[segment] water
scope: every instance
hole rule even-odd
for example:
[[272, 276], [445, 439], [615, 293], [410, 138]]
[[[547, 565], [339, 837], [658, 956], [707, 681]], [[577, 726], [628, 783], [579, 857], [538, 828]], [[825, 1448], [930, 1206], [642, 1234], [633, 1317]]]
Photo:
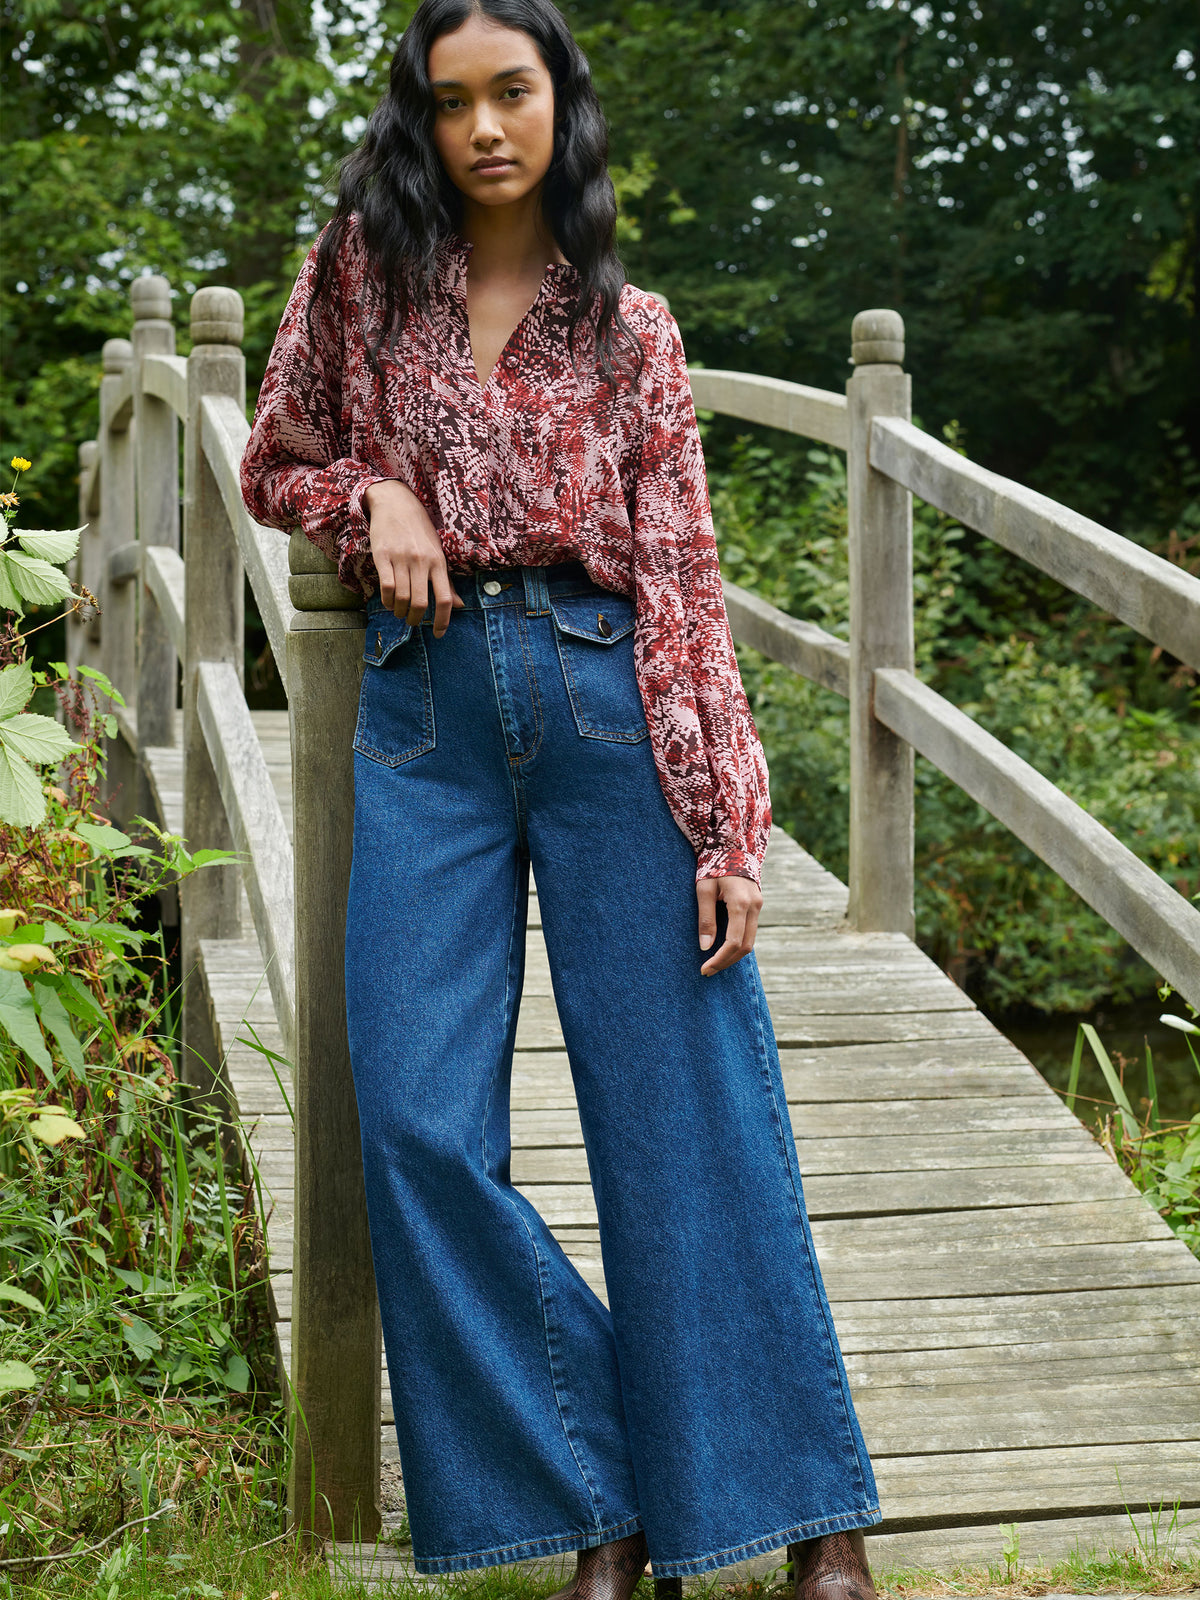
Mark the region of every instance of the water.
[[[1132, 1107], [1140, 1114], [1147, 1092], [1145, 1061], [1147, 1042], [1151, 1048], [1158, 1091], [1160, 1118], [1165, 1122], [1187, 1122], [1200, 1111], [1200, 1075], [1187, 1050], [1188, 1037], [1200, 1057], [1200, 1036], [1186, 1036], [1163, 1025], [1158, 1019], [1164, 1013], [1187, 1017], [1187, 1008], [1176, 997], [1166, 1002], [1154, 1000], [1120, 1007], [1100, 1008], [1088, 1013], [1050, 1017], [1034, 1012], [998, 1014], [989, 1018], [1026, 1055], [1055, 1089], [1066, 1090], [1078, 1023], [1091, 1023], [1123, 1080]], [[1111, 1105], [1111, 1095], [1089, 1045], [1085, 1041], [1078, 1087], [1077, 1113], [1088, 1124]], [[1084, 1096], [1105, 1104], [1090, 1107]]]

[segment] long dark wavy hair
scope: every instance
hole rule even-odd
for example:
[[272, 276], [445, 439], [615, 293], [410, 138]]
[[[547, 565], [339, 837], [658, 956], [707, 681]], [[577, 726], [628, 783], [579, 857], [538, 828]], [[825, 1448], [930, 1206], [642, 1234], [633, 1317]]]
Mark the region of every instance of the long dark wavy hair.
[[336, 211], [320, 239], [312, 294], [307, 309], [310, 326], [314, 305], [329, 291], [335, 262], [352, 215], [356, 213], [366, 254], [371, 288], [382, 304], [381, 334], [367, 352], [377, 376], [381, 347], [391, 355], [411, 305], [422, 311], [428, 304], [439, 244], [461, 225], [463, 195], [446, 175], [432, 137], [435, 107], [427, 66], [431, 44], [478, 14], [530, 35], [551, 77], [555, 100], [553, 156], [542, 189], [542, 213], [561, 250], [579, 274], [580, 287], [568, 320], [567, 340], [573, 366], [576, 329], [592, 309], [596, 309], [595, 356], [609, 384], [616, 388], [620, 346], [627, 346], [635, 376], [641, 372], [644, 350], [617, 306], [626, 275], [615, 248], [616, 196], [607, 170], [608, 130], [585, 56], [552, 0], [422, 0], [403, 34], [390, 66], [389, 89], [372, 112], [362, 143], [340, 165]]

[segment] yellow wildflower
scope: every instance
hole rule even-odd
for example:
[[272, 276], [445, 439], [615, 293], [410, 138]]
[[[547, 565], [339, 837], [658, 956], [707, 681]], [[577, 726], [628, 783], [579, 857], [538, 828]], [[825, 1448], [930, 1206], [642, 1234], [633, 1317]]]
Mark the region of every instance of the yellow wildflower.
[[11, 460], [11, 467], [18, 472], [29, 470], [31, 466], [31, 462], [26, 458], [19, 456], [14, 456]]
[[20, 504], [19, 496], [14, 493], [8, 492], [4, 493], [0, 493], [0, 507], [7, 509], [16, 509]]

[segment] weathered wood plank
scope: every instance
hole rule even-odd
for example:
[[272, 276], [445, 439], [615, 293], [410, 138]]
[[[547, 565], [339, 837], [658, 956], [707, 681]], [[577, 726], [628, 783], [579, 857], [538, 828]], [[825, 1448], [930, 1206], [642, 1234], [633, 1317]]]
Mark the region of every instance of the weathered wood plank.
[[[1162, 1555], [1200, 1549], [1195, 1521], [1185, 1513], [1173, 1527], [1169, 1506], [1166, 1515], [1138, 1513], [1054, 1519], [1018, 1518], [1022, 1564], [1051, 1564], [1076, 1554], [1084, 1556], [1093, 1553], [1102, 1557], [1115, 1550], [1155, 1549]], [[886, 1522], [868, 1545], [872, 1569], [878, 1574], [917, 1567], [951, 1572], [956, 1566], [991, 1564], [1003, 1571], [1003, 1535], [997, 1523], [1013, 1519], [998, 1516], [983, 1524], [940, 1528], [935, 1531], [888, 1534]], [[767, 1570], [771, 1558], [763, 1558]]]
[[1100, 1330], [1105, 1336], [1133, 1338], [1151, 1336], [1186, 1344], [1200, 1327], [1200, 1282], [1182, 1285], [1118, 1287], [1095, 1284], [1082, 1291], [891, 1302], [879, 1307], [856, 1302], [840, 1303], [833, 1309], [843, 1353], [880, 1351], [964, 1349], [1062, 1340], [1066, 1342], [1090, 1339]]
[[204, 398], [199, 419], [204, 451], [224, 504], [271, 648], [275, 665], [286, 691], [288, 683], [287, 635], [296, 615], [288, 591], [288, 544], [277, 530], [265, 528], [251, 518], [241, 497], [238, 468], [250, 430], [244, 411], [228, 397], [216, 395]]
[[792, 617], [750, 591], [723, 579], [723, 592], [732, 635], [737, 642], [752, 647], [770, 659], [786, 665], [798, 674], [819, 684], [845, 698], [849, 692], [849, 643], [814, 624]]
[[[986, 1208], [1116, 1199], [1128, 1194], [1129, 1181], [1115, 1164], [1103, 1156], [1087, 1165], [1031, 1165], [1018, 1169], [963, 1169], [930, 1173], [888, 1173], [807, 1177], [804, 1183], [805, 1204], [811, 1220], [950, 1210], [956, 1206]], [[596, 1214], [583, 1150], [559, 1152], [562, 1169], [571, 1171], [570, 1181], [536, 1183], [525, 1170], [531, 1152], [515, 1151], [512, 1164], [512, 1179], [552, 1228], [577, 1225], [595, 1226]]]
[[228, 663], [201, 663], [197, 670], [197, 712], [236, 848], [242, 856], [241, 873], [250, 904], [276, 1015], [284, 1039], [284, 1053], [290, 1056], [294, 1046], [296, 1003], [294, 941], [295, 918], [292, 847], [236, 671]]

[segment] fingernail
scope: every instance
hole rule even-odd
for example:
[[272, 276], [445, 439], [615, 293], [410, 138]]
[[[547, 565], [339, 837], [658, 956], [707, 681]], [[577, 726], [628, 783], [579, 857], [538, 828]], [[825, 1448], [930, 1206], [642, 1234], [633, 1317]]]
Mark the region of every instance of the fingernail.
[[704, 950], [709, 949], [713, 942], [714, 936], [709, 934], [700, 935], [700, 947]]

